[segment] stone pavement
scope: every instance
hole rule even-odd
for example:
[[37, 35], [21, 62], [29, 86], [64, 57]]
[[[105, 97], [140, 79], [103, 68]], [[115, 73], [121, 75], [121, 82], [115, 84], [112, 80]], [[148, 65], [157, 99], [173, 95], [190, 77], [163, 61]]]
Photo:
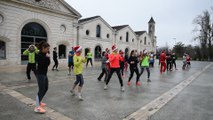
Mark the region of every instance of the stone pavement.
[[[180, 83], [186, 80], [196, 80], [191, 84], [197, 83], [197, 81], [201, 81], [203, 89], [211, 91], [213, 81], [210, 80], [213, 69], [209, 62], [192, 62], [192, 69], [181, 70], [182, 61], [178, 61], [178, 70], [170, 72], [170, 71], [160, 75], [158, 65], [151, 69], [151, 83], [146, 83], [146, 70], [140, 79], [143, 84], [139, 87], [135, 87], [135, 76], [133, 77], [131, 86], [127, 86], [127, 82], [129, 74], [128, 71], [125, 79], [124, 77], [125, 92], [121, 92], [119, 83], [116, 75], [113, 76], [109, 84], [109, 90], [103, 90], [104, 82], [98, 82], [97, 78], [100, 73], [99, 63], [96, 64], [94, 68], [89, 68], [85, 69], [84, 74], [85, 84], [83, 88], [83, 93], [84, 101], [80, 101], [74, 96], [70, 95], [69, 91], [75, 79], [74, 75], [67, 76], [66, 64], [61, 69], [60, 71], [48, 71], [49, 83], [49, 89], [44, 99], [47, 104], [47, 113], [42, 115], [33, 113], [33, 110], [35, 102], [35, 96], [37, 92], [37, 84], [35, 78], [32, 73], [32, 78], [31, 82], [27, 82], [24, 70], [25, 65], [19, 70], [21, 67], [13, 68], [5, 68], [0, 73], [0, 95], [2, 99], [0, 99], [1, 104], [0, 109], [0, 120], [26, 120], [31, 119], [36, 120], [45, 119], [72, 120], [116, 120], [129, 119], [133, 120], [137, 119], [142, 119], [140, 109], [148, 109], [145, 119], [173, 120], [173, 115], [171, 110], [178, 108], [178, 103], [183, 105], [177, 110], [181, 111], [185, 109], [183, 99], [198, 99], [196, 103], [192, 104], [196, 106], [200, 99], [195, 94], [199, 93], [188, 94], [184, 97], [180, 97], [178, 102], [177, 98], [182, 95], [181, 90], [173, 95], [170, 100], [164, 103], [162, 98], [160, 99], [162, 104], [161, 109], [158, 103], [159, 109], [156, 109], [155, 114], [151, 114], [156, 107], [152, 108], [143, 108], [150, 104], [154, 105], [154, 101], [165, 93], [172, 89], [179, 84], [184, 88], [183, 93], [189, 88], [188, 85], [191, 87], [189, 82], [185, 87]], [[212, 99], [212, 94], [208, 92], [203, 95], [207, 98], [203, 100], [207, 103], [201, 105], [205, 106], [213, 101], [208, 99], [209, 95]], [[205, 84], [200, 77], [201, 77], [209, 80]], [[174, 116], [174, 120], [178, 119], [178, 115]], [[213, 119], [210, 113], [208, 117], [209, 118]], [[193, 88], [190, 93], [197, 88]], [[204, 70], [204, 75], [201, 71]], [[198, 76], [199, 71], [201, 76]], [[206, 110], [211, 110], [210, 107]], [[207, 72], [207, 71], [211, 71], [211, 73]], [[204, 69], [206, 67], [206, 72]]]

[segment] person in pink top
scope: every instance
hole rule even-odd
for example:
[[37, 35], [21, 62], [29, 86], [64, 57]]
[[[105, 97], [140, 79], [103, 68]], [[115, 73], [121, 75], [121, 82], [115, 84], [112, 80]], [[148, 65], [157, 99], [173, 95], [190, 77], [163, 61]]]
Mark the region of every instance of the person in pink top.
[[120, 54], [118, 54], [118, 49], [114, 44], [112, 47], [112, 52], [109, 56], [110, 70], [109, 76], [108, 77], [106, 81], [106, 86], [105, 84], [104, 90], [107, 90], [108, 88], [108, 84], [111, 78], [113, 73], [116, 72], [117, 76], [118, 76], [121, 87], [121, 91], [123, 91], [124, 93], [125, 90], [123, 86], [123, 81], [121, 76], [120, 67], [120, 60], [122, 59]]
[[160, 66], [161, 64], [160, 69], [160, 73], [163, 74], [161, 73], [166, 71], [166, 62], [165, 64], [166, 56], [165, 51], [164, 49], [160, 55]]

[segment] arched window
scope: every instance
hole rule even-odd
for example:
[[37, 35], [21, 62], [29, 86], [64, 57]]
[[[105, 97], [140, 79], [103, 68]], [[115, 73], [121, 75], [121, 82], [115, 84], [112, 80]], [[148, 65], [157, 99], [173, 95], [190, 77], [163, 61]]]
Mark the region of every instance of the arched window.
[[89, 30], [86, 30], [86, 35], [89, 36], [90, 32]]
[[85, 48], [85, 52], [84, 50], [85, 54], [83, 55], [87, 56], [88, 51], [89, 53], [89, 48]]
[[95, 47], [95, 60], [101, 60], [101, 56], [102, 50], [100, 46], [99, 45]]
[[125, 55], [128, 54], [129, 54], [129, 49], [127, 47], [125, 50]]
[[21, 60], [24, 61], [28, 60], [28, 57], [22, 54], [29, 46], [29, 45], [33, 44], [35, 45], [40, 42], [43, 41], [47, 41], [47, 35], [46, 31], [40, 24], [33, 22], [26, 24], [23, 28], [21, 32]]
[[108, 34], [105, 36], [108, 38], [111, 36]]
[[100, 38], [101, 36], [101, 27], [102, 26], [98, 25], [96, 27], [96, 37]]
[[0, 42], [0, 60], [5, 59], [6, 59], [6, 46], [5, 42], [1, 41]]
[[133, 37], [132, 42], [134, 42], [134, 38]]
[[59, 44], [59, 49], [58, 56], [59, 54], [59, 59], [65, 59], [66, 57], [66, 46], [62, 44], [60, 46]]
[[126, 32], [126, 42], [130, 41], [129, 40], [129, 34], [130, 33]]
[[146, 45], [146, 36], [144, 39], [144, 45]]

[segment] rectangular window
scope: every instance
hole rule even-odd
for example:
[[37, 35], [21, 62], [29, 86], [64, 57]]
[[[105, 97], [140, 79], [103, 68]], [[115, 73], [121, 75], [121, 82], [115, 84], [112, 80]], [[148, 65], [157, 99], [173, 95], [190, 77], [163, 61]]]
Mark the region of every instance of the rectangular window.
[[2, 59], [6, 59], [6, 47], [5, 42], [0, 41], [0, 61]]

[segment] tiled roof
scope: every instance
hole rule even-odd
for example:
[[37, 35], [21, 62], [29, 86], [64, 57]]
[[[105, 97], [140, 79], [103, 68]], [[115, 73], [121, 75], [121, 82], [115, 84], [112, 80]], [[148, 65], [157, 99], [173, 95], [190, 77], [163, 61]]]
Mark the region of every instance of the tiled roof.
[[81, 19], [80, 18], [79, 23], [82, 23], [90, 20], [95, 19], [101, 16], [94, 16], [92, 17]]
[[112, 28], [116, 30], [120, 30], [128, 26], [129, 25], [121, 25], [119, 26], [113, 26]]
[[135, 31], [135, 34], [140, 36], [141, 35], [147, 32], [145, 31]]

